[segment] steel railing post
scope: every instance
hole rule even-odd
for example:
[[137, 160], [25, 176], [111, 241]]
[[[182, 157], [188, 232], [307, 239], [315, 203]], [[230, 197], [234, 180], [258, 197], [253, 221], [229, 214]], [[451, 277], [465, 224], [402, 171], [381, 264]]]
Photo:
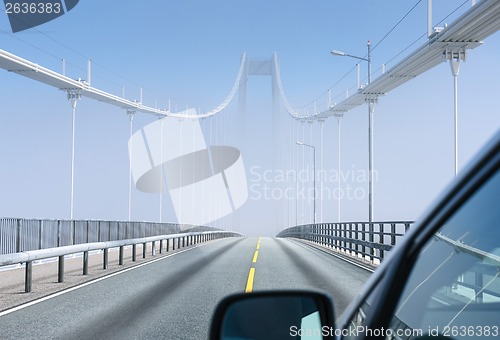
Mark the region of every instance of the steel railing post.
[[84, 251], [83, 254], [83, 275], [88, 275], [88, 266], [89, 258], [88, 251]]
[[336, 235], [337, 239], [336, 242], [336, 246], [338, 251], [341, 251], [342, 242], [341, 241], [341, 223], [337, 223], [336, 230]]
[[61, 245], [61, 222], [62, 221], [58, 220], [57, 225], [57, 247], [60, 247]]
[[349, 240], [348, 244], [347, 242], [348, 251], [349, 255], [352, 255], [353, 248], [352, 237], [352, 223], [348, 223], [346, 234]]
[[373, 223], [371, 222], [369, 222], [369, 233], [370, 251], [370, 261], [372, 262], [374, 261], [375, 249], [373, 246], [374, 238], [374, 232]]
[[363, 259], [367, 260], [366, 259], [366, 248], [365, 244], [366, 238], [366, 225], [365, 223], [361, 223], [361, 227], [363, 228], [363, 234], [362, 238], [361, 238], [363, 242], [363, 246], [361, 248], [363, 251]]
[[64, 255], [58, 257], [58, 282], [60, 283], [64, 282]]
[[396, 225], [395, 223], [391, 223], [391, 246], [394, 246], [396, 243]]
[[[379, 242], [377, 243], [384, 245], [385, 243], [385, 227], [384, 223], [379, 223]], [[384, 257], [384, 251], [381, 247], [379, 250], [379, 255], [381, 261]]]
[[108, 267], [108, 249], [106, 248], [104, 249], [103, 250], [103, 269], [107, 269]]
[[[359, 240], [359, 224], [357, 223], [355, 223], [355, 239], [358, 240]], [[355, 245], [355, 255], [358, 256], [359, 252], [359, 245], [357, 242]]]
[[16, 237], [16, 252], [20, 252], [21, 250], [21, 219], [17, 219]]
[[340, 227], [339, 234], [341, 239], [340, 244], [340, 250], [343, 252], [345, 252], [345, 242], [346, 244], [345, 237], [345, 225], [346, 224], [342, 223], [338, 226]]
[[26, 261], [25, 276], [25, 292], [27, 293], [31, 292], [32, 288], [32, 263], [33, 262], [29, 261], [27, 263]]
[[38, 249], [43, 249], [43, 238], [44, 222], [42, 219], [39, 224], [39, 238]]
[[119, 249], [119, 265], [123, 265], [124, 263], [124, 246], [120, 246]]

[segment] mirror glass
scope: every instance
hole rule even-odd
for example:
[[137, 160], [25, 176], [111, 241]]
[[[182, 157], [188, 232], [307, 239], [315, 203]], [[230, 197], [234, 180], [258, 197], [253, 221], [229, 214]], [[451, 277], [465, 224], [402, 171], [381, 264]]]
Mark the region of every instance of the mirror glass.
[[272, 295], [266, 296], [252, 296], [250, 293], [247, 298], [234, 301], [228, 305], [222, 320], [221, 335], [221, 340], [241, 340], [282, 339], [323, 339], [322, 332], [323, 320], [327, 320], [317, 300], [310, 296], [293, 295], [289, 296]]

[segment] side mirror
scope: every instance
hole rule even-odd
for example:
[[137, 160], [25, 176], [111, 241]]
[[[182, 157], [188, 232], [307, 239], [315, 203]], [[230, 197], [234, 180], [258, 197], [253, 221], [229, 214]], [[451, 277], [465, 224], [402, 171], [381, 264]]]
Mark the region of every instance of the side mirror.
[[213, 316], [210, 332], [210, 340], [251, 340], [263, 340], [270, 339], [274, 340], [287, 339], [334, 339], [334, 316], [332, 299], [324, 293], [311, 291], [270, 291], [266, 292], [241, 293], [229, 296], [222, 300], [217, 307]]

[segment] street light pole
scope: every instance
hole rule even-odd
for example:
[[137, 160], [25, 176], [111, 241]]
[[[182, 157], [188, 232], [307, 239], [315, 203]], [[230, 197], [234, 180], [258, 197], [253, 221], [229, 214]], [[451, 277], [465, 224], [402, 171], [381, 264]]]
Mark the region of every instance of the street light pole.
[[74, 181], [75, 159], [75, 132], [76, 112], [76, 108], [78, 100], [81, 99], [81, 92], [79, 91], [69, 90], [67, 93], [67, 98], [71, 101], [72, 111], [72, 129], [71, 164], [71, 184], [70, 207], [70, 220], [73, 220], [74, 216]]
[[338, 128], [338, 169], [337, 173], [338, 191], [338, 199], [337, 197], [338, 208], [337, 217], [338, 223], [340, 223], [341, 217], [341, 163], [341, 122], [343, 117], [343, 113], [339, 112], [341, 113], [336, 113], [333, 115], [337, 118]]
[[131, 221], [132, 195], [132, 159], [133, 155], [132, 151], [132, 142], [131, 142], [133, 131], [133, 119], [136, 112], [135, 110], [131, 109], [127, 109], [127, 114], [129, 118], [129, 178], [128, 197], [128, 219], [129, 223]]
[[369, 39], [367, 43], [368, 52], [367, 56], [368, 68], [368, 84], [372, 83], [371, 82], [371, 42]]
[[458, 77], [460, 66], [460, 59], [451, 59], [450, 63], [454, 80], [454, 164], [455, 176], [457, 176], [458, 170]]
[[[370, 226], [373, 221], [373, 117], [375, 102], [370, 98], [368, 103], [369, 129], [369, 220]], [[371, 82], [371, 43], [369, 40], [367, 44], [368, 52], [368, 56], [367, 60], [368, 64], [368, 86]]]
[[[369, 179], [369, 208], [368, 217], [370, 225], [373, 221], [373, 165], [373, 115], [376, 102], [376, 98], [369, 98], [367, 95], [366, 100], [368, 104], [368, 144], [369, 153], [368, 157]], [[368, 63], [368, 79], [367, 77], [368, 86], [371, 82], [371, 41], [368, 41], [367, 45], [368, 51], [367, 58], [364, 58], [345, 53], [345, 52], [334, 50], [331, 51], [331, 54], [335, 56], [344, 56], [353, 58], [365, 61]]]
[[296, 142], [297, 145], [300, 145], [312, 148], [313, 150], [313, 196], [314, 194], [313, 201], [313, 224], [316, 225], [316, 150], [315, 146], [301, 142]]
[[319, 194], [320, 202], [320, 218], [319, 220], [321, 224], [323, 221], [323, 173], [322, 175], [323, 169], [324, 158], [323, 155], [323, 130], [325, 119], [321, 119], [319, 120], [320, 124], [320, 175], [320, 180], [319, 178], [320, 184], [320, 196]]

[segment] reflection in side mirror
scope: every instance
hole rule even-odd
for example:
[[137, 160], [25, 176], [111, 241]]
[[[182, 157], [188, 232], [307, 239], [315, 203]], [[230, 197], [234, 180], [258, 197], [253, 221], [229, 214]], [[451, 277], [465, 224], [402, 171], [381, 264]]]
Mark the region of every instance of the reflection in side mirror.
[[270, 292], [255, 292], [248, 294], [238, 294], [227, 297], [219, 303], [214, 314], [210, 331], [210, 340], [264, 340], [271, 339], [275, 340], [286, 339], [333, 339], [334, 331], [334, 317], [332, 301], [325, 293], [306, 291], [272, 291]]

